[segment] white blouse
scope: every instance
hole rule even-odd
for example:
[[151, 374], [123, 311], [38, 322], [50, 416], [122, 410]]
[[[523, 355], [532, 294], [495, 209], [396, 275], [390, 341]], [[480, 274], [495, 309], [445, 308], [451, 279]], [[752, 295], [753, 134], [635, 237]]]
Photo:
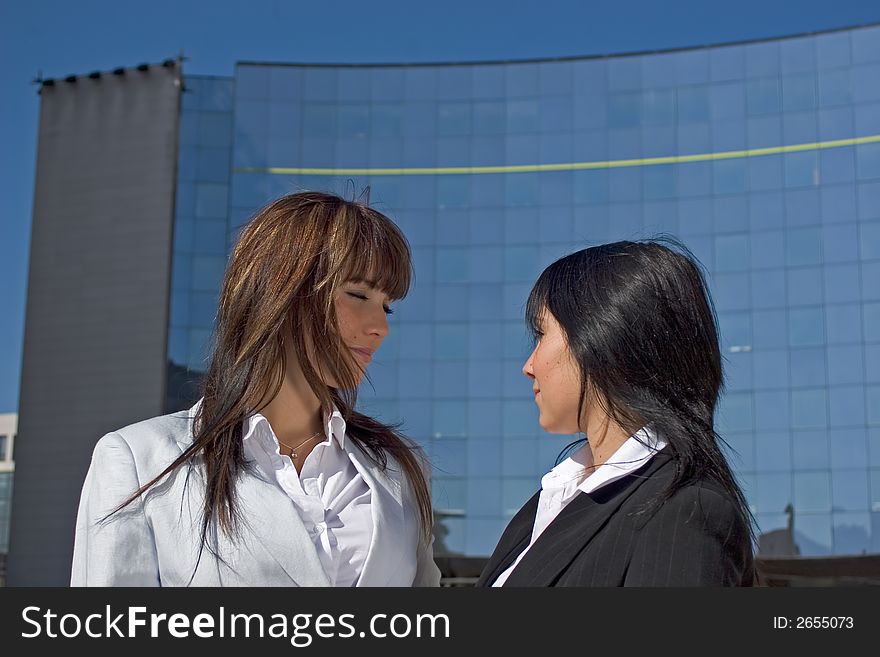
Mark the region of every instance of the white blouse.
[[331, 585], [342, 587], [357, 586], [372, 538], [373, 526], [371, 503], [372, 491], [350, 459], [344, 447], [346, 424], [338, 410], [334, 409], [327, 419], [324, 441], [316, 445], [307, 457], [299, 474], [289, 457], [281, 455], [278, 441], [267, 419], [257, 412], [245, 421], [243, 442], [247, 459], [254, 461], [291, 499], [312, 539], [319, 558]]
[[626, 440], [603, 464], [591, 472], [593, 464], [593, 454], [587, 442], [579, 450], [542, 477], [540, 494], [530, 542], [511, 565], [497, 577], [491, 586], [501, 587], [542, 533], [568, 504], [581, 492], [590, 493], [605, 485], [622, 478], [641, 467], [667, 444], [646, 426]]

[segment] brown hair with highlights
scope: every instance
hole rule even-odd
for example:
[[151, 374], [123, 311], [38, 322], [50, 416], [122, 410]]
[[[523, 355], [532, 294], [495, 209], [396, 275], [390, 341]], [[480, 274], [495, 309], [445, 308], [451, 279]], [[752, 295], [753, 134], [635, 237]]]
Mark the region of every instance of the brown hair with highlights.
[[[202, 546], [214, 522], [229, 536], [235, 536], [240, 520], [235, 485], [245, 465], [242, 441], [243, 421], [266, 406], [280, 390], [286, 368], [284, 341], [291, 340], [305, 378], [326, 411], [336, 405], [347, 424], [347, 434], [383, 470], [387, 468], [389, 454], [402, 469], [416, 497], [425, 542], [431, 540], [432, 508], [424, 470], [427, 464], [418, 446], [391, 427], [354, 410], [361, 369], [339, 334], [334, 301], [337, 290], [348, 281], [367, 282], [394, 300], [406, 296], [412, 277], [411, 253], [404, 235], [390, 219], [365, 204], [318, 191], [288, 194], [262, 208], [244, 228], [232, 253], [221, 291], [212, 357], [203, 384], [203, 400], [194, 419], [194, 442], [157, 477], [137, 491], [120, 508], [124, 507], [181, 465], [201, 461], [205, 470], [206, 491], [202, 513]], [[321, 375], [340, 384], [335, 389], [324, 383]]]

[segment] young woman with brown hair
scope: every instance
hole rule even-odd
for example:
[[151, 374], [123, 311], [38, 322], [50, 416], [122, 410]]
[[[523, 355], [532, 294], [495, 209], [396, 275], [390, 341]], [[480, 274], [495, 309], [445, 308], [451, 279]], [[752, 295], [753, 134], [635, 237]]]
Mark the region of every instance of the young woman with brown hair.
[[388, 333], [388, 303], [407, 294], [412, 273], [409, 247], [401, 232], [387, 217], [365, 205], [328, 194], [310, 192], [288, 195], [262, 208], [244, 230], [232, 254], [221, 290], [212, 358], [203, 384], [203, 397], [192, 409], [135, 424], [105, 435], [96, 446], [79, 505], [71, 585], [124, 586], [321, 586], [383, 586], [438, 585], [440, 575], [432, 556], [432, 511], [421, 451], [392, 428], [354, 410], [358, 386], [373, 355]]

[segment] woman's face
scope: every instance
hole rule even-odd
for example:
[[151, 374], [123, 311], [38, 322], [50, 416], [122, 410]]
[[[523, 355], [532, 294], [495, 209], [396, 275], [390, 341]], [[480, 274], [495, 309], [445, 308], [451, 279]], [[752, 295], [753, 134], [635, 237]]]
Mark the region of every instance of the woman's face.
[[335, 306], [340, 334], [344, 342], [351, 351], [363, 374], [389, 331], [387, 315], [391, 313], [388, 296], [366, 282], [348, 281], [336, 293]]
[[539, 422], [544, 430], [551, 433], [575, 433], [581, 430], [578, 415], [578, 408], [581, 392], [580, 371], [572, 356], [564, 337], [561, 327], [550, 312], [544, 311], [542, 318], [538, 343], [522, 368], [522, 373], [531, 380], [536, 402], [540, 413]]

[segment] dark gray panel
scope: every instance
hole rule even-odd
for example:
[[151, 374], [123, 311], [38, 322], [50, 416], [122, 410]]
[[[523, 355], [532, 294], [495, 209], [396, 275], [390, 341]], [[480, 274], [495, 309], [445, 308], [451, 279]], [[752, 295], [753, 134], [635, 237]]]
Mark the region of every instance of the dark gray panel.
[[78, 498], [94, 444], [104, 433], [163, 411], [172, 234], [180, 97], [180, 69], [176, 65], [66, 82], [42, 87], [38, 156], [25, 331], [8, 576], [10, 586], [65, 585], [68, 581]]

